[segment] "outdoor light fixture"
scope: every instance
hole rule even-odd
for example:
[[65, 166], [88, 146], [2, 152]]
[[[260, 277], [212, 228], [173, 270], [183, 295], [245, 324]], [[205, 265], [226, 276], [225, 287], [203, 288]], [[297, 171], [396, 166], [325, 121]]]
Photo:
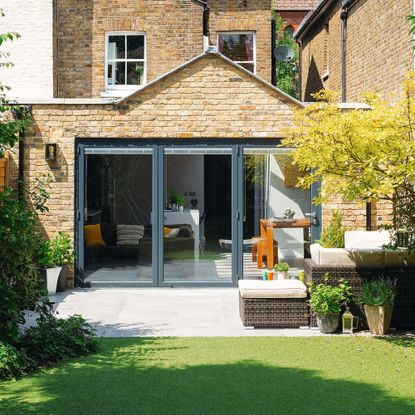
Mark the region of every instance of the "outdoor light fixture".
[[48, 161], [56, 161], [57, 159], [57, 144], [55, 143], [48, 143], [50, 144], [45, 144], [45, 160]]
[[348, 307], [342, 317], [342, 333], [345, 334], [351, 334], [353, 333], [353, 329], [357, 327], [357, 318], [353, 316], [353, 315], [350, 311]]

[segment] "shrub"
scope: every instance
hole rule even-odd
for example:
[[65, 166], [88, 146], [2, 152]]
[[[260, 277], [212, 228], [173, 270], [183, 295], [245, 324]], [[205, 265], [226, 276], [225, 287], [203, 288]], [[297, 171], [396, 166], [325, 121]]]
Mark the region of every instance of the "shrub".
[[335, 210], [337, 211], [333, 211], [331, 219], [327, 227], [324, 228], [321, 234], [320, 240], [316, 241], [326, 248], [344, 248], [344, 241], [345, 229], [342, 224], [343, 220], [343, 212]]
[[56, 362], [65, 358], [88, 354], [98, 350], [98, 343], [95, 336], [95, 329], [89, 324], [80, 315], [73, 315], [66, 319], [59, 319], [49, 312], [41, 314], [37, 322], [37, 326], [27, 329], [21, 337], [19, 345], [22, 351], [34, 361], [37, 366], [43, 366]]
[[350, 287], [347, 281], [341, 279], [336, 287], [327, 283], [330, 277], [327, 273], [324, 278], [325, 282], [317, 285], [311, 285], [310, 290], [310, 298], [309, 302], [311, 311], [317, 314], [324, 315], [339, 313], [343, 304], [347, 303], [350, 297]]
[[70, 266], [73, 264], [74, 256], [74, 252], [71, 240], [67, 234], [63, 232], [59, 232], [57, 237], [53, 239], [43, 242], [40, 249], [40, 258], [38, 262], [41, 267], [51, 268], [53, 267], [66, 265]]
[[4, 343], [0, 341], [0, 379], [2, 380], [9, 379], [21, 376], [27, 367], [28, 361], [24, 354], [20, 352], [14, 347], [8, 344]]
[[362, 285], [360, 294], [357, 299], [358, 302], [366, 305], [383, 306], [389, 306], [394, 304], [397, 294], [396, 282], [380, 277], [376, 279], [371, 281], [365, 281]]
[[24, 309], [34, 309], [39, 299], [45, 294], [43, 282], [35, 266], [41, 240], [36, 220], [36, 215], [25, 200], [19, 200], [15, 192], [9, 188], [0, 193], [0, 273], [0, 339], [9, 343], [14, 343], [19, 336], [18, 324], [24, 321], [23, 314]]

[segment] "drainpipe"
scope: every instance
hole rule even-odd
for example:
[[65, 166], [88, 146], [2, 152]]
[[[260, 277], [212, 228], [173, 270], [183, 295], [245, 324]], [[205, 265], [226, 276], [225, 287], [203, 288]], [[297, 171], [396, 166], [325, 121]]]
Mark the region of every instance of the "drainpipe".
[[302, 40], [298, 40], [297, 42], [298, 44], [298, 49], [299, 57], [298, 61], [299, 69], [299, 80], [298, 85], [299, 99], [301, 102], [302, 98], [302, 60], [303, 44]]
[[208, 4], [204, 1], [200, 0], [192, 0], [193, 2], [198, 4], [203, 7], [203, 48], [204, 52], [208, 48], [209, 44], [209, 18], [210, 8]]
[[[343, 103], [347, 102], [347, 76], [346, 72], [347, 68], [346, 61], [347, 32], [347, 22], [349, 14], [349, 9], [352, 4], [355, 0], [342, 0], [341, 24], [341, 35], [342, 49], [341, 53], [342, 59], [341, 65], [342, 75], [342, 101]], [[366, 230], [371, 232], [372, 228], [372, 205], [369, 201], [366, 204]]]
[[342, 88], [342, 101], [343, 103], [347, 102], [347, 86], [346, 81], [347, 83], [346, 68], [346, 52], [347, 30], [348, 8], [349, 1], [342, 1], [342, 10], [340, 18], [341, 18], [341, 41], [342, 45], [341, 50], [341, 66]]
[[276, 42], [276, 21], [275, 19], [271, 19], [271, 72], [272, 70], [271, 78], [271, 82], [273, 86], [277, 86], [276, 67], [276, 58], [275, 54]]

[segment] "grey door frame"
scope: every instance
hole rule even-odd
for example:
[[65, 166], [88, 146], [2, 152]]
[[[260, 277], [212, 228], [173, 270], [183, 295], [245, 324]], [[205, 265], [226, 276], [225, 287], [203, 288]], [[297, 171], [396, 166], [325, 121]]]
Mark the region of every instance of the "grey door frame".
[[[238, 139], [174, 140], [158, 140], [98, 139], [80, 139], [75, 140], [76, 168], [75, 215], [76, 281], [78, 286], [89, 287], [83, 280], [84, 274], [84, 235], [85, 181], [86, 177], [85, 166], [85, 148], [91, 147], [116, 148], [122, 147], [133, 148], [152, 147], [152, 206], [153, 210], [152, 221], [152, 281], [130, 284], [135, 287], [184, 287], [189, 286], [206, 287], [213, 286], [217, 287], [236, 286], [239, 279], [243, 278], [243, 219], [242, 215], [244, 203], [243, 198], [244, 175], [243, 170], [243, 147], [267, 148], [274, 147], [280, 143], [278, 139], [267, 140], [259, 139], [244, 140]], [[188, 146], [206, 148], [231, 147], [232, 195], [231, 199], [232, 229], [232, 261], [232, 280], [225, 282], [167, 282], [163, 281], [164, 260], [163, 245], [164, 201], [164, 148], [174, 146]], [[311, 235], [312, 241], [318, 238], [321, 232], [321, 206], [315, 206], [312, 201], [312, 211], [316, 216], [316, 220], [311, 229]], [[316, 183], [310, 190], [310, 196], [312, 200], [319, 192], [320, 184]], [[127, 282], [124, 286], [129, 286]]]

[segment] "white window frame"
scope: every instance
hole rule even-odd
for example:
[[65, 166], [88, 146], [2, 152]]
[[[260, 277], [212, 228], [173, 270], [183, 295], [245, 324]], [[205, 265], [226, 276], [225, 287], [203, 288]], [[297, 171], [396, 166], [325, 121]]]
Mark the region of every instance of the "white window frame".
[[[113, 31], [111, 32], [106, 32], [105, 35], [105, 90], [108, 91], [113, 90], [117, 90], [132, 91], [140, 89], [147, 84], [147, 55], [146, 36], [145, 32], [125, 31]], [[136, 35], [143, 36], [144, 38], [144, 59], [126, 59], [128, 58], [109, 60], [112, 62], [143, 62], [144, 70], [142, 82], [142, 85], [112, 85], [108, 84], [108, 69], [109, 61], [108, 57], [109, 47], [109, 36], [134, 36]]]
[[254, 31], [221, 31], [217, 33], [217, 47], [219, 52], [220, 52], [219, 47], [219, 37], [222, 35], [253, 35], [253, 61], [232, 61], [238, 64], [252, 64], [254, 65], [254, 69], [253, 73], [256, 74], [256, 69], [257, 65], [256, 60], [256, 32]]

